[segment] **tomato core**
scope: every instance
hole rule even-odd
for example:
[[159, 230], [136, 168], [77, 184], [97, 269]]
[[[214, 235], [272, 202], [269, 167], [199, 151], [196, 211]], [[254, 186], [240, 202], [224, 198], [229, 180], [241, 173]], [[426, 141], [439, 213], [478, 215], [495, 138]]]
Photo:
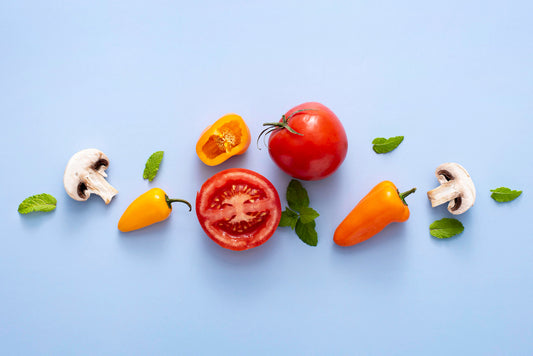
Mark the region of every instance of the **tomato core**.
[[221, 218], [217, 223], [221, 230], [237, 235], [250, 233], [264, 225], [265, 219], [268, 218], [269, 212], [265, 210], [257, 211], [253, 204], [255, 201], [264, 197], [264, 193], [262, 194], [259, 189], [252, 187], [245, 183], [237, 184], [228, 184], [218, 191], [210, 206], [211, 208], [221, 210], [220, 214]]

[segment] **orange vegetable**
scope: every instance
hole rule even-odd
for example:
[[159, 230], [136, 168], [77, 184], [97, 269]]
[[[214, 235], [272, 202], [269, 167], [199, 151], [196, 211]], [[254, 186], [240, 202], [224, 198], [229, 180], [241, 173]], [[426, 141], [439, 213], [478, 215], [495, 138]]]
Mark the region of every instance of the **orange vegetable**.
[[364, 241], [379, 233], [386, 226], [392, 222], [404, 222], [409, 218], [410, 214], [405, 197], [414, 192], [416, 187], [404, 193], [400, 193], [394, 184], [389, 181], [383, 181], [374, 187], [355, 207], [341, 223], [337, 228], [334, 234], [334, 242], [341, 246], [351, 246]]
[[201, 135], [196, 145], [196, 152], [199, 158], [206, 164], [210, 166], [215, 166], [225, 161], [229, 158], [235, 155], [239, 155], [245, 152], [250, 145], [251, 137], [249, 129], [243, 119], [239, 115], [233, 114], [227, 114], [219, 119], [213, 124], [206, 128]]
[[164, 220], [169, 216], [172, 210], [171, 204], [174, 202], [181, 202], [187, 204], [189, 207], [189, 211], [192, 209], [190, 203], [185, 200], [177, 199], [169, 199], [165, 192], [159, 188], [153, 188], [140, 196], [131, 203], [121, 217], [118, 224], [118, 229], [123, 232], [127, 232], [139, 229]]

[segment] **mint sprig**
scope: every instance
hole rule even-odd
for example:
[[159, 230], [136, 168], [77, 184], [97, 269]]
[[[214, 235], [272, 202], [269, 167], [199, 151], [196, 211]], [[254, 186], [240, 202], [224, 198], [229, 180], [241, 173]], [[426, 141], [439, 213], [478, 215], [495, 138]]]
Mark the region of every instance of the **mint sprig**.
[[145, 168], [143, 174], [143, 179], [148, 179], [151, 183], [155, 177], [156, 176], [159, 169], [160, 164], [163, 158], [164, 152], [165, 151], [157, 151], [152, 154], [148, 159], [145, 165]]
[[492, 192], [491, 197], [493, 199], [498, 202], [507, 202], [512, 201], [519, 197], [522, 193], [522, 191], [514, 190], [509, 189], [511, 188], [503, 187], [502, 187], [490, 190]]
[[286, 210], [282, 212], [281, 218], [279, 224], [280, 227], [290, 226], [293, 231], [295, 227], [298, 220], [298, 213], [297, 213], [293, 211], [288, 208], [286, 208]]
[[23, 200], [20, 204], [17, 211], [21, 214], [27, 214], [33, 212], [48, 212], [53, 211], [56, 207], [57, 202], [56, 198], [51, 195], [45, 193], [34, 195]]
[[391, 137], [387, 139], [385, 138], [380, 137], [376, 138], [372, 141], [373, 147], [373, 149], [376, 153], [381, 154], [390, 152], [397, 148], [402, 142], [404, 138], [404, 136], [394, 136], [396, 137]]
[[320, 215], [314, 209], [309, 207], [309, 198], [307, 192], [300, 182], [292, 179], [287, 188], [286, 196], [289, 207], [288, 207], [283, 211], [279, 225], [281, 227], [290, 226], [296, 233], [299, 238], [305, 243], [311, 246], [316, 246], [318, 242], [315, 219]]
[[451, 218], [443, 218], [443, 219], [435, 221], [430, 225], [430, 234], [435, 237], [441, 239], [449, 238], [459, 234], [464, 231], [464, 226], [459, 220]]
[[316, 225], [315, 221], [313, 220], [308, 223], [303, 223], [301, 219], [296, 222], [295, 231], [299, 238], [305, 243], [311, 246], [317, 246], [318, 240], [317, 233], [315, 229]]

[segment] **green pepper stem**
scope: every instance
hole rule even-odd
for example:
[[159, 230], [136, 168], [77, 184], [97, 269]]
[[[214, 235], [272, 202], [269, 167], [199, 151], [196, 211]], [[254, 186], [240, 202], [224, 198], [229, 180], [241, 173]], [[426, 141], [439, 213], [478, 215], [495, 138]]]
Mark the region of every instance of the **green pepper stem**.
[[193, 210], [191, 205], [188, 201], [181, 199], [171, 199], [167, 196], [165, 196], [166, 201], [169, 208], [169, 209], [173, 209], [172, 208], [171, 204], [175, 202], [180, 202], [185, 204], [189, 207], [189, 211]]
[[397, 192], [399, 193], [400, 200], [401, 199], [405, 205], [408, 205], [406, 201], [405, 202], [405, 198], [416, 191], [416, 188], [413, 188], [405, 192], [401, 193]]

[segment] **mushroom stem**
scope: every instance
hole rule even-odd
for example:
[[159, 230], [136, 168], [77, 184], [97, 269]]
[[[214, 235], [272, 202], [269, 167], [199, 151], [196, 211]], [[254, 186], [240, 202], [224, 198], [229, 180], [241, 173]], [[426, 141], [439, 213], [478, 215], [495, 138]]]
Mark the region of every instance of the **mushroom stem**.
[[105, 172], [104, 175], [95, 172], [90, 174], [86, 176], [86, 180], [85, 183], [88, 193], [94, 193], [100, 196], [104, 200], [105, 204], [110, 204], [111, 200], [118, 192], [115, 188], [108, 183], [105, 178]]
[[438, 187], [432, 190], [427, 192], [427, 195], [431, 202], [432, 207], [435, 207], [455, 199], [461, 195], [460, 191], [457, 191], [455, 181], [449, 181], [442, 184]]

